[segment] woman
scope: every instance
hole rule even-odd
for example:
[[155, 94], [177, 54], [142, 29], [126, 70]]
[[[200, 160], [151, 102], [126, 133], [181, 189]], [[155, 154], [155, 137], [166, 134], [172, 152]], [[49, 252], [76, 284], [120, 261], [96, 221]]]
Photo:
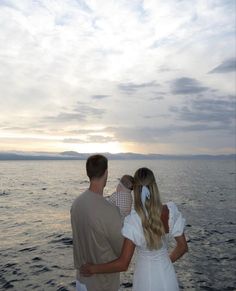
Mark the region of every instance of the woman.
[[[158, 189], [153, 172], [147, 168], [139, 168], [134, 175], [134, 209], [125, 219], [122, 233], [125, 239], [120, 257], [114, 261], [102, 264], [92, 265], [94, 264], [86, 264], [81, 267], [80, 271], [82, 275], [89, 276], [94, 274], [120, 272], [127, 270], [135, 249], [137, 247], [137, 256], [133, 282], [133, 291], [175, 291], [179, 290], [177, 279], [172, 263], [181, 257], [188, 249], [186, 239], [184, 233], [185, 220], [173, 202], [169, 202], [165, 205], [162, 205]], [[172, 236], [176, 241], [176, 246], [169, 256], [167, 248], [168, 238]]]

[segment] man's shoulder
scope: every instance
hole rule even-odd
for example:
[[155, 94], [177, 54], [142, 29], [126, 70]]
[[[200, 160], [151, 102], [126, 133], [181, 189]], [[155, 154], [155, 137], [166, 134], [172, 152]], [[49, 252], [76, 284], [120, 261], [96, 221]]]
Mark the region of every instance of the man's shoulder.
[[87, 195], [89, 191], [87, 190], [85, 190], [85, 191], [80, 194], [80, 195], [76, 197], [72, 203], [71, 209], [76, 208], [82, 203], [84, 203], [88, 198], [89, 200], [89, 195]]
[[110, 195], [105, 197], [106, 201], [109, 201], [107, 202], [114, 204], [112, 205], [116, 205], [117, 195], [117, 193], [115, 192]]
[[99, 213], [100, 213], [100, 219], [101, 221], [105, 221], [108, 223], [115, 220], [120, 220], [121, 218], [120, 212], [118, 207], [114, 204], [109, 201], [104, 197], [101, 198], [103, 199], [100, 199], [98, 204], [96, 205], [97, 207], [96, 212]]
[[86, 190], [77, 197], [75, 199], [72, 204], [72, 208], [82, 207], [86, 204], [90, 205], [92, 207], [96, 207], [96, 212], [100, 210], [102, 212], [104, 211], [111, 214], [118, 211], [116, 206], [115, 208], [111, 203], [109, 203], [105, 197], [99, 195], [88, 190]]
[[85, 199], [83, 198], [87, 196], [86, 195], [88, 191], [89, 190], [86, 190], [80, 194], [79, 193], [79, 197], [78, 195], [74, 200], [73, 203], [79, 200]]

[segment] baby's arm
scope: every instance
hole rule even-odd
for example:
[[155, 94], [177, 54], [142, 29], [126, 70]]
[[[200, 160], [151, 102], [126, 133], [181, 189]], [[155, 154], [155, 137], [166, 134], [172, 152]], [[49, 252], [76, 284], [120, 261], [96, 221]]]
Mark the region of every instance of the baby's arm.
[[120, 182], [119, 182], [116, 188], [116, 191], [117, 193], [122, 192], [124, 187], [123, 188]]

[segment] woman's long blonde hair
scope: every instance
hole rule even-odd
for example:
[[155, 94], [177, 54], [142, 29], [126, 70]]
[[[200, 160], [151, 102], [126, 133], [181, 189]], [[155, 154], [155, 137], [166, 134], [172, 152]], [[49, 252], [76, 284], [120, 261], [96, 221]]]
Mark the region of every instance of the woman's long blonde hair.
[[[147, 168], [141, 168], [136, 171], [134, 178], [134, 206], [136, 211], [140, 217], [142, 222], [142, 225], [147, 246], [150, 250], [155, 249], [159, 249], [162, 244], [161, 236], [165, 233], [165, 230], [161, 218], [162, 205], [159, 192], [153, 172]], [[142, 186], [146, 186], [149, 190], [150, 194], [150, 198], [145, 200], [145, 209], [143, 206], [141, 198]]]

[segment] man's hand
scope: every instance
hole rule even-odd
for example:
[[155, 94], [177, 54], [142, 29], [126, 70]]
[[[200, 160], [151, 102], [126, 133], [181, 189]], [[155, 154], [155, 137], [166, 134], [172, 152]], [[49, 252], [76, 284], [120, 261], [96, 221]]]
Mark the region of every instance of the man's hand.
[[85, 264], [80, 267], [80, 274], [85, 277], [89, 277], [93, 275], [92, 268], [93, 265], [88, 263]]

